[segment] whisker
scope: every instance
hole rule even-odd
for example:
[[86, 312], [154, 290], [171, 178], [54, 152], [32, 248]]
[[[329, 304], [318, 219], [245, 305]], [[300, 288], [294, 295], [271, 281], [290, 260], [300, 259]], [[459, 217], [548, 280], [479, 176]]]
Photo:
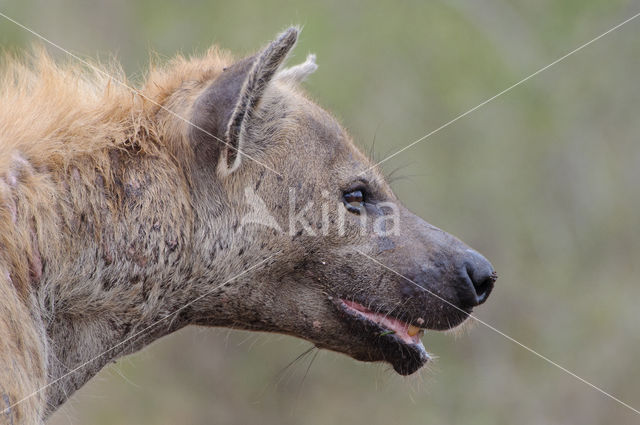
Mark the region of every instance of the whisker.
[[381, 124], [377, 123], [374, 132], [372, 143], [368, 151], [368, 156], [373, 162], [377, 162], [377, 159], [375, 153], [376, 136], [380, 125]]
[[[311, 359], [306, 369], [302, 379], [300, 385], [298, 392], [298, 396], [301, 391], [304, 383], [308, 375], [312, 365], [317, 357], [318, 353], [319, 355], [320, 350], [318, 349], [314, 354]], [[317, 347], [312, 347], [315, 348]]]
[[299, 355], [293, 360], [289, 363], [276, 374], [273, 379], [275, 380], [277, 377], [277, 380], [274, 385], [276, 388], [285, 376], [287, 371], [295, 364], [302, 359], [312, 352], [317, 347], [312, 346], [306, 350]]

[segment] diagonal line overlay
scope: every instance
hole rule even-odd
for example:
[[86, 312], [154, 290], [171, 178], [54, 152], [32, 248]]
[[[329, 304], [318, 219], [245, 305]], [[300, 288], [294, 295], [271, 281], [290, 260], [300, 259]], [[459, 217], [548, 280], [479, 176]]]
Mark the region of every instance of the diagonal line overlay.
[[214, 293], [228, 283], [234, 280], [265, 263], [282, 251], [277, 252], [223, 282], [209, 291], [195, 298], [171, 313], [159, 319], [137, 332], [83, 363], [77, 366], [66, 373], [30, 394], [17, 401], [11, 405], [0, 411], [0, 415], [11, 413], [11, 409], [55, 384], [70, 375], [76, 372], [106, 354], [134, 339], [146, 334], [149, 330], [165, 320], [176, 315], [196, 302]]
[[550, 364], [558, 368], [573, 377], [623, 406], [640, 415], [640, 411], [588, 381], [566, 368], [548, 358], [491, 325], [473, 315], [468, 313], [454, 304], [443, 298], [437, 294], [419, 285], [410, 279], [363, 252], [358, 249], [354, 250], [380, 266], [409, 282], [413, 285], [435, 297], [445, 303], [462, 312], [470, 318], [483, 325], [512, 342], [521, 347]]
[[184, 117], [145, 95], [140, 91], [119, 80], [103, 70], [64, 48], [24, 25], [1, 12], [0, 16], [11, 22], [57, 49], [67, 54], [81, 63], [95, 71], [109, 78], [116, 83], [124, 87], [175, 117], [198, 130], [236, 151], [241, 155], [259, 164], [270, 171], [282, 177], [282, 174], [276, 171], [260, 161], [245, 153], [241, 150], [212, 134]]
[[531, 74], [484, 101], [476, 106], [461, 114], [406, 146], [385, 158], [363, 171], [359, 173], [361, 175], [378, 166], [435, 134], [448, 127], [452, 124], [515, 88], [553, 66], [616, 30], [640, 16], [640, 12], [623, 21], [596, 37], [585, 43]]

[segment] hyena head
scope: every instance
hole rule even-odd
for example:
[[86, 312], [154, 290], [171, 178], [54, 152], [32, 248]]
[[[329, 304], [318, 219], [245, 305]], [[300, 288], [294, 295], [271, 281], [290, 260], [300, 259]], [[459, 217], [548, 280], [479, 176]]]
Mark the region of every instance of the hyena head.
[[[317, 68], [311, 55], [304, 64], [281, 70], [280, 66], [298, 38], [298, 31], [290, 28], [257, 55], [236, 62], [192, 96], [189, 108], [194, 125], [187, 131], [195, 150], [193, 182], [200, 246], [204, 256], [216, 257], [216, 264], [242, 274], [192, 305], [189, 313], [192, 323], [289, 334], [306, 339], [318, 347], [341, 352], [363, 361], [388, 361], [399, 374], [412, 374], [429, 360], [429, 356], [419, 338], [425, 329], [445, 330], [462, 324], [474, 307], [486, 301], [497, 277], [489, 261], [454, 237], [420, 219], [402, 206], [373, 164], [358, 149], [335, 119], [303, 94], [296, 83]], [[213, 289], [222, 282], [212, 279], [206, 284]], [[222, 222], [229, 230], [220, 231]]]

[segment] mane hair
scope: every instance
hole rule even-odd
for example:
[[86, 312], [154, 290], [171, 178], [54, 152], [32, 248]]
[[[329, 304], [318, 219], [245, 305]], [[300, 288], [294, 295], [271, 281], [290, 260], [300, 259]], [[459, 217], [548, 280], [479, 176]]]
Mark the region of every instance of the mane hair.
[[[27, 297], [29, 286], [37, 277], [39, 250], [60, 248], [54, 245], [64, 219], [73, 215], [72, 209], [97, 209], [91, 200], [82, 205], [84, 195], [74, 196], [75, 205], [68, 205], [55, 196], [62, 190], [81, 190], [68, 187], [75, 186], [92, 190], [98, 180], [107, 189], [122, 183], [113, 168], [113, 154], [135, 157], [153, 156], [172, 163], [186, 174], [193, 153], [184, 131], [190, 112], [190, 95], [217, 77], [232, 61], [230, 54], [213, 47], [201, 56], [186, 58], [179, 55], [161, 66], [154, 62], [147, 71], [145, 80], [139, 88], [132, 88], [119, 63], [99, 64], [56, 63], [42, 46], [36, 46], [27, 54], [3, 53], [0, 57], [0, 269], [16, 287], [22, 296]], [[158, 175], [171, 174], [167, 169], [149, 171]], [[109, 209], [118, 208], [118, 202], [108, 204]], [[37, 245], [45, 239], [48, 246]], [[95, 212], [97, 218], [103, 213]]]
[[168, 148], [175, 153], [188, 149], [188, 145], [166, 146], [161, 144], [177, 139], [165, 137], [157, 116], [162, 104], [165, 108], [168, 98], [186, 84], [196, 84], [213, 80], [231, 61], [230, 54], [213, 47], [202, 56], [189, 58], [179, 55], [164, 65], [151, 64], [145, 81], [139, 89], [129, 82], [118, 62], [106, 64], [92, 63], [88, 66], [70, 62], [56, 63], [42, 46], [35, 46], [28, 55], [4, 53], [0, 59], [0, 176], [9, 170], [12, 153], [19, 152], [34, 166], [65, 167], [79, 158], [94, 157], [106, 148], [128, 148], [135, 144], [143, 153]]

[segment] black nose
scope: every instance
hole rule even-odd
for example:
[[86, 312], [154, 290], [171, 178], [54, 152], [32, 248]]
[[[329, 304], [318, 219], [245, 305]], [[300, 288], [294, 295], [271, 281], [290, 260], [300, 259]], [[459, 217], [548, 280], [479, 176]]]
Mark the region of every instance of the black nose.
[[489, 261], [476, 251], [468, 249], [461, 272], [468, 284], [467, 293], [462, 297], [465, 301], [471, 307], [484, 303], [490, 295], [497, 277], [495, 270]]

